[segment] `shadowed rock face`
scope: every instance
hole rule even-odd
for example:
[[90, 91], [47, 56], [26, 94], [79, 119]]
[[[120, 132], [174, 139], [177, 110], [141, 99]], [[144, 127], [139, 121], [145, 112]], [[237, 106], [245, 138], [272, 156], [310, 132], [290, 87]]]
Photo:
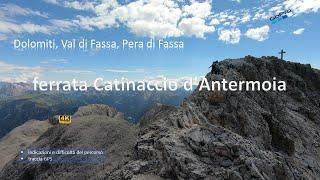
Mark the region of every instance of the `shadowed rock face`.
[[[63, 165], [53, 166], [22, 166], [14, 162], [8, 163], [1, 173], [1, 177], [9, 177], [14, 180], [26, 176], [37, 179], [57, 177], [64, 179], [78, 177], [97, 179], [216, 179], [231, 179], [235, 180], [258, 179], [317, 179], [320, 175], [320, 73], [307, 65], [282, 61], [274, 57], [268, 57], [256, 58], [248, 56], [242, 59], [232, 60], [225, 60], [216, 64], [216, 74], [210, 74], [206, 76], [209, 81], [225, 79], [229, 80], [256, 80], [261, 81], [270, 80], [274, 77], [287, 82], [287, 92], [243, 92], [226, 92], [196, 91], [178, 107], [172, 107], [158, 104], [144, 115], [140, 123], [138, 136], [135, 128], [129, 124], [125, 125], [106, 116], [95, 116], [91, 115], [75, 118], [75, 125], [68, 127], [55, 126], [47, 131], [38, 141], [31, 145], [37, 147], [48, 146], [53, 147], [87, 145], [107, 148], [108, 154], [115, 157], [106, 163], [111, 163], [110, 168], [99, 169], [91, 166], [83, 167], [72, 166], [66, 172]], [[110, 133], [117, 128], [123, 127], [118, 132]], [[109, 128], [110, 123], [119, 123]], [[115, 147], [120, 150], [116, 151], [109, 150]], [[128, 157], [119, 152], [127, 152]], [[118, 147], [115, 144], [126, 144]], [[107, 140], [111, 136], [115, 139]]]
[[45, 132], [51, 127], [50, 123], [47, 121], [30, 120], [25, 123], [21, 126], [18, 127], [14, 129], [0, 140], [0, 160], [1, 158], [0, 165], [0, 171], [6, 163], [15, 158], [15, 157], [19, 152], [20, 154], [20, 149], [23, 149], [27, 147], [35, 141]]
[[120, 166], [130, 159], [133, 153], [133, 149], [135, 141], [137, 138], [137, 132], [136, 128], [123, 119], [117, 117], [118, 112], [114, 111], [114, 109], [105, 105], [89, 105], [91, 106], [82, 107], [76, 112], [71, 125], [55, 125], [44, 133], [40, 138], [29, 146], [30, 149], [45, 149], [49, 148], [53, 149], [66, 148], [77, 148], [105, 150], [107, 159], [104, 164], [92, 164], [88, 165], [84, 164], [73, 165], [67, 164], [48, 164], [44, 163], [40, 164], [27, 164], [19, 163], [17, 157], [4, 167], [3, 171], [1, 172], [0, 179], [87, 179], [91, 177], [102, 178], [104, 177], [106, 172], [110, 171], [116, 167]]
[[153, 173], [165, 178], [190, 179], [299, 179], [317, 179], [320, 175], [320, 86], [320, 73], [307, 65], [282, 61], [274, 57], [268, 57], [256, 58], [248, 56], [242, 59], [221, 61], [216, 65], [219, 70], [217, 74], [207, 74], [206, 78], [210, 81], [225, 79], [229, 81], [234, 80], [272, 81], [273, 77], [287, 82], [287, 92], [243, 92], [226, 92], [196, 91], [188, 98], [184, 102], [181, 107], [176, 108], [158, 105], [147, 113], [142, 119], [143, 125], [136, 146], [136, 156], [134, 160], [110, 174], [107, 179], [120, 179], [123, 173], [131, 175], [146, 173]]

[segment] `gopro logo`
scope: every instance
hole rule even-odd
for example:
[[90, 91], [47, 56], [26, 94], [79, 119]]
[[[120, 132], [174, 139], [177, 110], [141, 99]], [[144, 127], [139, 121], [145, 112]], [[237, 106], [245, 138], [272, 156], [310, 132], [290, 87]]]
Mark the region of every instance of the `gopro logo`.
[[282, 12], [281, 12], [274, 16], [270, 18], [271, 23], [274, 24], [284, 19], [286, 19], [290, 16], [287, 15], [290, 13], [292, 13], [293, 16], [293, 11], [290, 9], [287, 10]]

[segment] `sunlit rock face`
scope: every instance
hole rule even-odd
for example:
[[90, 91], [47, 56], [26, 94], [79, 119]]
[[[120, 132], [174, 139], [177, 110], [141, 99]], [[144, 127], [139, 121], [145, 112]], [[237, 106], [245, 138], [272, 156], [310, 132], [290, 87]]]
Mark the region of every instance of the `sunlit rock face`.
[[[230, 179], [238, 180], [245, 179], [317, 179], [320, 175], [320, 72], [307, 65], [282, 61], [275, 57], [267, 57], [257, 58], [249, 56], [233, 60], [227, 59], [216, 64], [215, 71], [207, 74], [206, 78], [210, 81], [225, 79], [230, 80], [256, 80], [260, 81], [271, 80], [275, 77], [279, 80], [286, 81], [287, 91], [225, 91], [217, 92], [197, 90], [178, 107], [156, 104], [141, 119], [139, 126], [129, 124], [116, 116], [112, 117], [115, 113], [112, 109], [94, 105], [83, 109], [84, 116], [75, 117], [76, 126], [64, 127], [54, 126], [44, 133], [32, 146], [55, 146], [69, 147], [79, 145], [87, 145], [105, 148], [112, 159], [106, 160], [105, 165], [109, 164], [108, 168], [96, 168], [92, 166], [81, 166], [71, 165], [67, 174], [61, 170], [65, 168], [64, 164], [54, 166], [41, 164], [24, 166], [13, 161], [7, 164], [1, 173], [1, 179], [18, 179], [25, 178], [38, 179], [58, 177], [62, 179], [88, 177], [95, 179]], [[80, 170], [86, 168], [91, 170]]]

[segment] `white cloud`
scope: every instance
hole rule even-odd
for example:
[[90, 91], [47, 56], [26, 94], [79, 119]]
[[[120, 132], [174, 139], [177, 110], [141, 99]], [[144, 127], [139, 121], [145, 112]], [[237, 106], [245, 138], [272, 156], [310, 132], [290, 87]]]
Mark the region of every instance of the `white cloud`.
[[201, 2], [194, 1], [191, 5], [187, 5], [183, 7], [183, 14], [186, 15], [190, 15], [196, 17], [205, 18], [210, 15], [211, 15], [211, 3], [209, 2], [205, 2], [199, 3]]
[[259, 10], [258, 10], [255, 14], [253, 18], [253, 20], [262, 20], [269, 19], [272, 15], [272, 13], [271, 12], [267, 12], [261, 9]]
[[[68, 74], [86, 74], [84, 75], [96, 73], [93, 71], [88, 70], [70, 69], [62, 69], [52, 68], [37, 66], [26, 66], [22, 65], [12, 64], [2, 61], [0, 61], [0, 81], [13, 82], [31, 82], [34, 78], [35, 77], [40, 77], [44, 75], [47, 73]], [[60, 60], [53, 60], [51, 61], [56, 61], [60, 62]]]
[[268, 34], [270, 29], [268, 25], [263, 26], [258, 28], [252, 28], [248, 30], [245, 34], [247, 37], [258, 41], [263, 41], [267, 39], [268, 38]]
[[50, 72], [61, 74], [91, 74], [95, 72], [87, 70], [69, 69], [51, 69]]
[[251, 17], [252, 16], [248, 13], [245, 13], [241, 19], [241, 23], [245, 23], [250, 21]]
[[50, 34], [51, 32], [50, 27], [46, 26], [39, 25], [30, 23], [25, 23], [19, 24], [11, 22], [1, 21], [0, 19], [0, 33], [31, 33], [29, 34], [39, 33]]
[[116, 8], [111, 12], [123, 23], [129, 28], [129, 30], [135, 34], [143, 36], [160, 37], [170, 37], [189, 36], [193, 36], [201, 38], [204, 38], [205, 34], [214, 31], [214, 27], [206, 24], [206, 20], [211, 14], [211, 3], [207, 1], [201, 3], [194, 1], [189, 5], [185, 5], [180, 7], [176, 1], [172, 0], [152, 0], [144, 1], [140, 0], [133, 2], [127, 4], [127, 5]]
[[29, 34], [39, 33], [50, 34], [51, 32], [50, 27], [49, 27], [45, 25], [40, 25], [29, 22], [26, 22], [20, 23], [13, 19], [14, 16], [36, 16], [46, 18], [48, 18], [48, 14], [43, 12], [38, 11], [27, 8], [24, 8], [17, 5], [11, 4], [0, 4], [0, 41], [9, 39], [10, 36], [11, 38], [11, 34], [12, 34], [31, 33]]
[[44, 70], [40, 67], [39, 66], [35, 67], [22, 66], [11, 64], [1, 61], [0, 62], [0, 72], [4, 72], [17, 71], [40, 71]]
[[48, 18], [48, 15], [49, 14], [38, 11], [27, 8], [23, 8], [17, 5], [11, 4], [7, 4], [0, 6], [0, 11], [3, 17], [4, 16], [14, 16], [18, 15], [23, 16], [39, 16], [44, 18]]
[[[253, 18], [251, 14], [249, 9], [242, 9], [240, 10], [226, 10], [212, 15], [210, 19], [212, 20], [210, 21], [212, 22], [208, 23], [219, 27], [220, 28], [227, 28], [227, 26], [233, 27], [238, 27], [243, 24], [249, 23]], [[220, 27], [218, 26], [219, 24], [220, 26]]]
[[287, 0], [283, 2], [283, 7], [284, 5], [285, 9], [291, 9], [293, 10], [295, 14], [305, 13], [316, 12], [320, 9], [320, 1], [318, 0]]
[[[172, 37], [191, 36], [199, 38], [206, 38], [206, 35], [215, 32], [215, 29], [230, 29], [218, 32], [219, 39], [228, 43], [239, 43], [240, 36], [238, 32], [240, 25], [250, 24], [254, 21], [264, 21], [276, 13], [289, 8], [293, 10], [296, 14], [313, 12], [317, 12], [320, 8], [320, 0], [287, 0], [283, 2], [277, 1], [266, 1], [259, 7], [241, 8], [237, 10], [227, 10], [212, 12], [212, 0], [127, 0], [123, 2], [118, 0], [95, 0], [91, 1], [69, 0], [44, 0], [45, 2], [60, 6], [67, 8], [71, 8], [79, 11], [73, 18], [67, 19], [47, 19], [45, 24], [37, 24], [30, 22], [26, 22], [20, 23], [5, 17], [17, 15], [48, 17], [49, 14], [10, 4], [1, 6], [3, 10], [0, 14], [0, 40], [4, 40], [14, 33], [37, 33], [52, 34], [77, 31], [82, 29], [92, 31], [96, 29], [103, 30], [109, 28], [124, 27], [137, 36], [141, 36], [161, 38]], [[268, 30], [265, 25], [263, 29], [249, 29], [246, 34], [249, 38], [262, 41], [268, 38]], [[16, 11], [9, 11], [10, 8]], [[239, 2], [241, 0], [231, 0]]]
[[117, 0], [103, 0], [102, 3], [97, 5], [94, 10], [96, 14], [105, 15], [109, 13], [110, 11], [115, 9], [119, 7], [120, 7], [120, 6]]
[[293, 32], [294, 35], [300, 35], [304, 32], [305, 28], [300, 28], [294, 31]]
[[73, 31], [71, 30], [78, 27], [78, 26], [77, 22], [76, 22], [72, 20], [63, 20], [53, 19], [51, 20], [50, 21], [50, 22], [54, 28], [52, 29], [58, 29], [56, 30], [64, 32], [68, 32]]
[[7, 40], [8, 37], [4, 34], [0, 34], [0, 41]]
[[103, 29], [111, 27], [115, 25], [116, 25], [116, 20], [114, 17], [110, 16], [100, 16], [92, 17], [82, 16], [78, 16], [78, 21], [73, 21], [76, 22], [79, 26], [80, 27], [84, 29], [90, 30], [94, 30], [94, 28]]
[[232, 29], [227, 29], [219, 30], [218, 34], [219, 36], [219, 40], [223, 41], [228, 44], [234, 44], [239, 43], [241, 34], [241, 32], [238, 28], [234, 28]]
[[41, 67], [37, 66], [33, 67], [27, 66], [23, 66], [12, 64], [7, 63], [2, 61], [0, 61], [0, 81], [19, 82], [29, 82], [36, 76], [40, 76], [41, 73], [45, 71], [45, 69]]
[[213, 18], [209, 24], [215, 26], [215, 25], [219, 25], [220, 23], [220, 22], [217, 18]]
[[276, 13], [278, 13], [284, 10], [283, 9], [283, 8], [281, 4], [279, 4], [269, 9], [270, 12], [278, 14]]
[[205, 24], [205, 20], [204, 20], [200, 18], [195, 17], [191, 18], [183, 18], [179, 24], [179, 28], [183, 33], [184, 35], [189, 36], [194, 36], [200, 38], [204, 38], [205, 34], [208, 33], [216, 31], [214, 30], [216, 29], [212, 26], [209, 26]]
[[280, 34], [281, 33], [285, 33], [285, 31], [283, 30], [275, 30], [277, 31], [275, 32]]
[[312, 22], [308, 20], [305, 20], [304, 23], [309, 26], [313, 23]]
[[180, 19], [182, 15], [182, 11], [174, 1], [170, 0], [153, 0], [145, 1], [139, 0], [120, 7], [114, 9], [112, 12], [118, 20], [126, 25], [132, 33], [142, 36], [161, 37], [177, 37], [181, 35], [181, 31], [177, 27], [177, 23]]
[[64, 1], [63, 3], [65, 7], [71, 8], [79, 10], [94, 10], [94, 3], [92, 2], [84, 1], [86, 2], [74, 1]]
[[75, 25], [83, 29], [90, 30], [94, 30], [95, 28], [102, 29], [123, 25], [127, 27], [129, 31], [139, 36], [144, 36], [160, 38], [170, 37], [193, 36], [200, 38], [205, 38], [206, 33], [214, 32], [215, 29], [213, 25], [206, 24], [212, 14], [211, 9], [211, 0], [201, 1], [203, 2], [193, 1], [186, 4], [185, 2], [174, 0], [139, 0], [126, 3], [121, 5], [115, 0], [96, 2], [86, 2], [74, 1], [68, 3], [58, 0], [45, 0], [47, 2], [58, 5], [79, 10], [87, 10], [93, 12], [94, 16], [77, 16], [77, 18], [69, 21], [63, 20], [59, 20], [51, 21], [66, 32], [68, 28], [73, 28]]
[[70, 1], [58, 0], [44, 0], [45, 2], [56, 5], [68, 8], [70, 8], [78, 10], [84, 10], [82, 11], [89, 10], [95, 12], [98, 14], [104, 14], [106, 10], [111, 9], [109, 8], [114, 7], [118, 6], [118, 4], [117, 0], [102, 0], [101, 2], [97, 1], [80, 1], [74, 0]]
[[48, 60], [42, 61], [39, 63], [44, 64], [67, 64], [69, 61], [66, 59], [50, 59]]
[[23, 82], [25, 83], [29, 83], [33, 81], [31, 80], [35, 79], [33, 78], [39, 76], [39, 73], [37, 72], [22, 72], [14, 76], [10, 75], [2, 76], [0, 77], [0, 81], [4, 82], [17, 83]]
[[44, 0], [44, 2], [45, 2], [57, 5], [59, 4], [59, 1], [57, 0]]

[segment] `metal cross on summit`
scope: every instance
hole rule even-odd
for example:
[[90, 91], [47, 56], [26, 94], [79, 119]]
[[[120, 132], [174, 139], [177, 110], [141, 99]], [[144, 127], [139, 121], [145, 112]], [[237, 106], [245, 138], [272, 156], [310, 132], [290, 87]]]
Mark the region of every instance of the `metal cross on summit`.
[[278, 53], [281, 54], [281, 60], [283, 60], [283, 55], [286, 53], [282, 48], [281, 52]]

